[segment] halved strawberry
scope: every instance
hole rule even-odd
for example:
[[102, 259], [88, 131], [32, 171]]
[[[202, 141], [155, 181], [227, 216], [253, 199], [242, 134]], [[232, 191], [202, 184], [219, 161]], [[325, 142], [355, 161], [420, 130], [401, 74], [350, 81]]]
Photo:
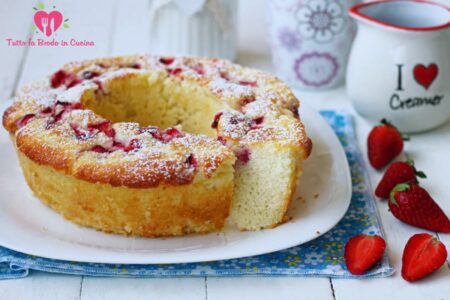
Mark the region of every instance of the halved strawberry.
[[416, 234], [409, 239], [404, 250], [402, 260], [402, 277], [406, 280], [412, 282], [427, 276], [441, 267], [445, 262], [447, 258], [447, 251], [444, 244], [428, 233], [423, 233], [421, 234]]
[[345, 259], [347, 267], [350, 272], [355, 275], [360, 275], [362, 274], [376, 264], [382, 257], [386, 247], [386, 244], [383, 238], [377, 235], [373, 236], [363, 235], [358, 235], [351, 238], [347, 243], [345, 247]]

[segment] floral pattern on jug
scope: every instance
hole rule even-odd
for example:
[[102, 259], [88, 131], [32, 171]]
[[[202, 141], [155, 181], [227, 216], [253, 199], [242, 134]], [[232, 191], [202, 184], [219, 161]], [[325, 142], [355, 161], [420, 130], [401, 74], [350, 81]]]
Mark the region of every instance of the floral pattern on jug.
[[298, 29], [302, 36], [307, 39], [311, 39], [311, 38], [320, 43], [324, 43], [331, 42], [335, 36], [343, 30], [346, 21], [345, 16], [346, 13], [339, 2], [331, 2], [323, 0], [310, 0], [298, 10], [296, 15], [298, 20]]
[[294, 67], [297, 77], [300, 81], [306, 85], [311, 86], [315, 86], [319, 87], [330, 83], [331, 81], [336, 75], [338, 71], [339, 67], [336, 57], [329, 53], [324, 53], [312, 52], [303, 54], [300, 58], [295, 61]]
[[273, 63], [276, 71], [279, 76], [293, 86], [306, 89], [328, 89], [342, 84], [345, 76], [345, 69], [350, 48], [354, 35], [353, 23], [349, 20], [346, 9], [356, 2], [355, 0], [275, 0], [269, 2], [269, 11], [268, 22]]

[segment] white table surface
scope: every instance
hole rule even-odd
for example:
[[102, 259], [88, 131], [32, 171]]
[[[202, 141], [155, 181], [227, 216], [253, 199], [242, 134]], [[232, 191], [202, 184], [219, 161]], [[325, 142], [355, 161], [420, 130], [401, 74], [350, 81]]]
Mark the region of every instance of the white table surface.
[[[450, 299], [450, 262], [430, 277], [413, 284], [404, 281], [399, 273], [403, 248], [409, 237], [422, 230], [402, 224], [389, 213], [385, 202], [378, 201], [378, 207], [386, 235], [390, 260], [397, 273], [388, 279], [351, 280], [320, 278], [264, 277], [214, 278], [210, 277], [198, 278], [158, 279], [97, 278], [81, 276], [68, 276], [33, 272], [25, 279], [0, 281], [0, 300], [17, 299], [180, 299], [339, 299]], [[67, 61], [110, 55], [141, 53], [148, 51], [148, 26], [147, 22], [148, 0], [127, 1], [111, 0], [45, 1], [47, 5], [54, 2], [70, 19], [71, 28], [63, 32], [60, 37], [94, 40], [96, 47], [33, 47], [7, 47], [5, 38], [26, 39], [32, 35], [31, 28], [34, 1], [14, 1], [0, 0], [0, 99], [10, 98], [21, 85], [50, 73]], [[448, 181], [450, 174], [450, 122], [440, 128], [428, 133], [412, 136], [412, 141], [405, 146], [409, 157], [415, 160], [418, 167], [427, 172], [428, 178], [422, 182], [446, 213], [450, 216], [450, 185]], [[240, 0], [241, 9], [239, 21], [240, 37], [238, 63], [267, 70], [272, 70], [264, 29], [265, 0]], [[352, 111], [343, 87], [332, 91], [316, 93], [300, 92], [302, 102], [319, 109], [346, 109]], [[371, 126], [356, 115], [358, 138], [362, 151], [366, 152], [365, 140]], [[369, 168], [372, 186], [376, 185], [382, 174]], [[450, 251], [450, 235], [440, 234], [438, 236]], [[449, 0], [439, 0], [449, 5]]]

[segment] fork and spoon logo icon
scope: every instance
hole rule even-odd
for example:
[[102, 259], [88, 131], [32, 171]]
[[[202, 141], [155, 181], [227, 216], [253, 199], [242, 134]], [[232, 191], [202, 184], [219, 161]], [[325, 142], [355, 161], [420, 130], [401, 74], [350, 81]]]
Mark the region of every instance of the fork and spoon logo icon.
[[63, 20], [63, 16], [59, 11], [55, 10], [54, 10], [49, 13], [43, 10], [38, 10], [34, 15], [34, 21], [37, 28], [48, 37], [49, 37], [53, 34], [61, 27]]

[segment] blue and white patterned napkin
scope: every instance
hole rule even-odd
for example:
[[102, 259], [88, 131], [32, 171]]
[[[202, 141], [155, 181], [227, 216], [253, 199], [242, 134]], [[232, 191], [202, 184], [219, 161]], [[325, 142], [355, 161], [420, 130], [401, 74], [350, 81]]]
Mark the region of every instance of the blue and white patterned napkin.
[[56, 260], [38, 257], [16, 252], [0, 246], [0, 279], [25, 277], [32, 270], [70, 274], [98, 276], [139, 277], [212, 276], [317, 276], [346, 278], [379, 277], [390, 276], [394, 271], [390, 265], [386, 254], [378, 265], [362, 276], [351, 275], [346, 269], [343, 254], [346, 241], [351, 237], [358, 234], [376, 234], [383, 235], [378, 215], [362, 157], [357, 145], [352, 118], [348, 113], [323, 110], [322, 115], [334, 129], [345, 150], [350, 166], [352, 177], [353, 192], [350, 207], [342, 220], [331, 230], [323, 236], [303, 245], [268, 254], [245, 258], [201, 263], [176, 264], [126, 265], [84, 263]]

